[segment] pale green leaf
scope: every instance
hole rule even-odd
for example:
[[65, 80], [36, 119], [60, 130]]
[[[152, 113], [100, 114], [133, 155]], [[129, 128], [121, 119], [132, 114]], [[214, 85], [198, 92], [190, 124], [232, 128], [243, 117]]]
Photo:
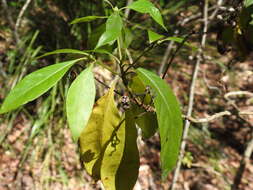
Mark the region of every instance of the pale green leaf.
[[80, 138], [80, 144], [81, 158], [85, 167], [87, 172], [96, 179], [100, 179], [100, 174], [101, 164], [104, 152], [111, 139], [111, 136], [121, 120], [119, 112], [115, 104], [114, 97], [114, 86], [108, 92], [95, 103], [92, 113], [87, 125], [82, 132]]
[[156, 33], [150, 30], [148, 30], [148, 32], [149, 42], [152, 43], [164, 37], [165, 36]]
[[106, 24], [106, 30], [99, 39], [99, 40], [95, 48], [96, 49], [107, 44], [111, 44], [121, 35], [121, 31], [123, 26], [122, 19], [119, 14], [119, 12], [114, 12], [113, 14], [108, 17]]
[[[163, 43], [165, 41], [173, 41], [179, 43], [183, 43], [184, 39], [185, 38], [179, 37], [167, 37], [167, 38], [160, 40], [159, 43]], [[187, 42], [184, 42], [184, 46], [185, 45], [189, 47], [193, 49], [192, 50], [196, 51], [197, 50], [199, 49], [195, 46]]]
[[155, 74], [149, 71], [142, 68], [138, 68], [137, 71], [138, 75], [144, 83], [145, 85], [149, 85], [152, 89], [155, 97], [154, 99], [154, 103], [158, 120], [159, 130], [161, 141], [161, 160], [162, 174], [163, 178], [167, 177], [169, 171], [173, 169], [176, 163], [178, 156], [181, 139], [182, 131], [182, 121], [180, 108], [177, 100], [169, 86], [165, 81]]
[[119, 167], [117, 171], [116, 180], [116, 190], [132, 190], [137, 180], [139, 171], [140, 162], [139, 157], [139, 153], [137, 145], [137, 131], [135, 126], [134, 117], [135, 117], [134, 113], [130, 110], [127, 110], [125, 114], [125, 143], [123, 156]]
[[48, 66], [38, 70], [28, 75], [17, 84], [10, 92], [6, 98], [0, 110], [0, 113], [4, 113], [14, 109], [26, 103], [35, 99], [44, 93], [52, 87], [59, 81], [72, 65], [81, 60], [83, 59], [81, 58], [79, 59], [73, 60], [60, 63]]
[[157, 8], [148, 0], [137, 0], [128, 6], [127, 8], [134, 10], [141, 13], [146, 13], [150, 14], [151, 17], [160, 25], [166, 30], [167, 30], [163, 22], [163, 20], [160, 12], [158, 8]]
[[91, 65], [80, 74], [71, 85], [68, 91], [66, 102], [66, 105], [67, 117], [70, 128], [74, 141], [77, 141], [82, 131], [86, 125], [89, 119], [94, 104], [95, 96], [95, 84], [93, 75], [92, 70], [92, 65]]
[[75, 24], [84, 22], [88, 22], [98, 19], [108, 18], [105, 16], [87, 16], [85, 17], [77, 18], [73, 20], [70, 24]]
[[249, 6], [253, 5], [253, 0], [244, 0], [244, 5], [245, 7], [249, 7]]
[[78, 54], [83, 55], [89, 57], [90, 55], [84, 51], [73, 49], [60, 49], [50, 52], [48, 52], [40, 56], [36, 57], [36, 59], [37, 59], [47, 56], [57, 54]]

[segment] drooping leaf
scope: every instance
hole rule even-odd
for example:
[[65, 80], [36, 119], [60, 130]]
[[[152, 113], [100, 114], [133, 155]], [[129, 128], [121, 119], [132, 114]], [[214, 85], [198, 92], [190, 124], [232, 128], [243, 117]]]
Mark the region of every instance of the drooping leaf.
[[73, 49], [59, 49], [54, 51], [48, 52], [40, 56], [36, 57], [36, 59], [37, 59], [47, 56], [57, 54], [77, 54], [84, 55], [88, 57], [90, 56], [89, 54], [84, 51]]
[[94, 104], [95, 96], [95, 84], [93, 75], [92, 70], [92, 65], [91, 65], [80, 74], [71, 85], [68, 91], [66, 102], [66, 105], [67, 117], [70, 128], [74, 141], [77, 141], [80, 135], [87, 123], [89, 119]]
[[117, 171], [116, 180], [116, 190], [132, 190], [136, 182], [138, 177], [140, 161], [139, 158], [139, 153], [137, 145], [137, 131], [135, 126], [134, 117], [135, 117], [134, 113], [130, 110], [127, 110], [125, 114], [125, 144], [123, 156], [119, 167]]
[[77, 18], [73, 20], [70, 24], [75, 24], [84, 22], [88, 22], [98, 19], [108, 18], [105, 16], [87, 16], [85, 17]]
[[148, 30], [148, 32], [149, 42], [152, 43], [164, 37], [165, 36], [156, 33], [150, 30]]
[[114, 42], [121, 34], [122, 26], [123, 26], [122, 19], [119, 14], [119, 12], [115, 11], [116, 12], [112, 13], [107, 20], [106, 25], [106, 30], [99, 39], [99, 40], [95, 48], [96, 49], [107, 44], [110, 44]]
[[119, 112], [115, 104], [114, 97], [114, 86], [107, 93], [96, 102], [94, 107], [90, 118], [87, 125], [82, 132], [80, 138], [80, 144], [81, 158], [85, 167], [87, 172], [96, 179], [100, 179], [100, 174], [101, 164], [104, 152], [106, 148], [110, 141], [112, 133], [113, 133], [115, 128], [118, 126], [121, 119]]
[[155, 74], [149, 71], [142, 68], [138, 68], [137, 71], [138, 75], [145, 84], [150, 86], [154, 92], [154, 103], [158, 120], [159, 130], [161, 141], [161, 160], [162, 174], [163, 178], [167, 177], [169, 171], [171, 171], [175, 165], [178, 157], [179, 149], [181, 140], [182, 130], [182, 121], [180, 108], [177, 100], [169, 86], [165, 81]]
[[[147, 139], [154, 135], [154, 134], [157, 130], [158, 127], [157, 118], [156, 114], [151, 112], [146, 112], [145, 109], [142, 108], [136, 105], [132, 105], [132, 109], [131, 110], [136, 117], [135, 119], [134, 119], [137, 125], [141, 128], [142, 132], [142, 136]], [[139, 76], [134, 76], [136, 77], [133, 77], [129, 85], [133, 93], [138, 95], [139, 98], [142, 103], [143, 101], [143, 104], [153, 106], [152, 98], [150, 94], [149, 94], [145, 91], [145, 87], [144, 83], [140, 80]]]
[[[120, 165], [124, 150], [126, 132], [125, 119], [124, 116], [116, 127], [111, 135], [111, 137], [105, 150], [102, 161], [100, 175], [101, 173], [101, 180], [103, 184], [105, 189], [114, 190], [119, 190], [123, 188], [116, 188], [116, 176], [118, 169]], [[110, 120], [110, 118], [107, 119]]]
[[[167, 38], [160, 40], [159, 43], [163, 43], [165, 41], [173, 41], [179, 43], [183, 43], [184, 39], [185, 38], [179, 37], [167, 37]], [[197, 50], [199, 49], [195, 46], [187, 42], [184, 42], [184, 46], [185, 45], [189, 47], [193, 49], [192, 50], [196, 51]]]
[[166, 30], [167, 30], [163, 22], [163, 20], [160, 12], [158, 8], [157, 8], [148, 0], [138, 0], [126, 7], [128, 8], [136, 11], [142, 13], [146, 13], [150, 14], [151, 17], [160, 25]]
[[244, 5], [246, 8], [252, 5], [253, 5], [253, 0], [244, 0]]
[[10, 92], [6, 98], [0, 110], [0, 113], [4, 113], [14, 109], [26, 103], [35, 99], [44, 93], [52, 87], [59, 81], [72, 65], [81, 60], [83, 59], [81, 58], [79, 59], [73, 60], [60, 63], [48, 66], [38, 70], [28, 75], [17, 84]]

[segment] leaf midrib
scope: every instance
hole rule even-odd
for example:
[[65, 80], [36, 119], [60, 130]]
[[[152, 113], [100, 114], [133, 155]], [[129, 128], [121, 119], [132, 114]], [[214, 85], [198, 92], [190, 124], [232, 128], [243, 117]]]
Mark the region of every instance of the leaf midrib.
[[33, 87], [29, 88], [25, 91], [24, 91], [23, 95], [21, 92], [21, 95], [18, 96], [18, 98], [23, 96], [27, 94], [28, 92], [37, 87], [41, 84], [43, 83], [54, 75], [60, 71], [64, 69], [68, 66], [71, 66], [69, 65], [76, 63], [74, 62], [79, 61], [77, 60], [75, 61], [73, 61], [73, 62], [66, 65], [60, 68], [54, 72], [49, 76], [42, 80], [41, 82], [37, 83], [37, 85], [35, 86], [31, 86]]

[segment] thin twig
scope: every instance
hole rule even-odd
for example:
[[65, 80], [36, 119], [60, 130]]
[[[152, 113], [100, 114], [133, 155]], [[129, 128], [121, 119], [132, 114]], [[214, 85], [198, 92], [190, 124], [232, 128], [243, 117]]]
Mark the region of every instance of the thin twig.
[[162, 79], [164, 79], [172, 63], [180, 49], [181, 49], [190, 36], [196, 32], [193, 31], [191, 32], [185, 36], [183, 40], [177, 47], [175, 51], [170, 58], [169, 63], [168, 63], [166, 68], [163, 74]]
[[133, 67], [137, 67], [136, 66], [139, 60], [144, 54], [148, 52], [152, 49], [153, 49], [156, 44], [157, 43], [152, 43], [147, 47], [146, 47], [142, 53], [134, 60], [132, 64], [128, 66], [128, 68], [123, 72], [126, 73], [127, 73], [128, 70]]
[[226, 99], [230, 101], [231, 100], [230, 97], [233, 96], [246, 96], [253, 97], [253, 93], [248, 91], [231, 91], [233, 92], [229, 92], [224, 95], [225, 99]]
[[[193, 105], [194, 103], [195, 87], [198, 74], [200, 63], [202, 60], [203, 48], [205, 47], [206, 39], [207, 34], [206, 34], [208, 27], [208, 0], [205, 0], [204, 8], [203, 13], [204, 20], [205, 20], [203, 29], [203, 33], [201, 42], [201, 46], [198, 52], [197, 60], [195, 66], [193, 73], [191, 85], [190, 89], [190, 93], [188, 106], [187, 117], [189, 117], [192, 115]], [[181, 143], [179, 157], [177, 163], [176, 168], [174, 172], [172, 183], [170, 187], [170, 190], [174, 190], [179, 174], [185, 150], [186, 142], [190, 125], [190, 121], [188, 120], [185, 121], [183, 136], [182, 137], [182, 141]]]
[[20, 12], [19, 13], [18, 18], [17, 16], [17, 20], [15, 24], [15, 34], [16, 34], [18, 39], [19, 39], [19, 35], [18, 32], [21, 22], [23, 16], [25, 12], [32, 0], [27, 0], [23, 6]]
[[205, 123], [210, 122], [224, 116], [228, 116], [232, 114], [228, 111], [222, 111], [224, 112], [215, 113], [215, 114], [205, 118], [194, 118], [191, 116], [182, 116], [186, 119], [193, 123]]
[[247, 168], [248, 163], [249, 165], [251, 154], [252, 156], [253, 148], [253, 136], [252, 136], [250, 141], [248, 142], [242, 159], [240, 163], [240, 166], [236, 173], [236, 175], [234, 179], [233, 186], [232, 184], [231, 190], [238, 190], [239, 186], [241, 182], [241, 178], [242, 179], [245, 168]]
[[[107, 88], [110, 89], [111, 87], [100, 80], [95, 77], [95, 80]], [[116, 90], [114, 90], [115, 93], [121, 96], [123, 96], [123, 94]]]
[[[128, 18], [130, 11], [130, 9], [125, 9], [125, 11], [124, 15], [126, 19]], [[128, 0], [127, 2], [127, 6], [128, 6], [134, 1], [132, 0]]]

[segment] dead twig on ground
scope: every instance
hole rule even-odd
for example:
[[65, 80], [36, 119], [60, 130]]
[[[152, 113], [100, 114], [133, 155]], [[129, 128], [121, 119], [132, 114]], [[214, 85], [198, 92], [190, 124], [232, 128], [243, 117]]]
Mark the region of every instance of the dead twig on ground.
[[205, 118], [195, 118], [191, 116], [182, 116], [186, 119], [193, 123], [205, 123], [210, 122], [224, 116], [228, 116], [232, 114], [228, 111], [222, 111], [224, 112], [215, 113], [215, 114]]

